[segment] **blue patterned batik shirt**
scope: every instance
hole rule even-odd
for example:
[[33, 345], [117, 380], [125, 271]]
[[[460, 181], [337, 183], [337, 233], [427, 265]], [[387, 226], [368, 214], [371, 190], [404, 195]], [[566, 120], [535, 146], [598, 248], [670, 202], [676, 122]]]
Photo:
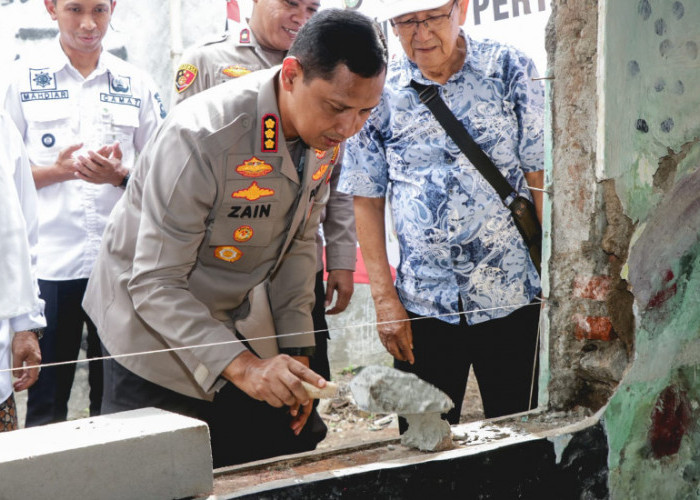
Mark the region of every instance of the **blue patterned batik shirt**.
[[[508, 315], [516, 308], [532, 301], [540, 291], [539, 277], [509, 211], [495, 191], [466, 158], [409, 85], [412, 78], [422, 84], [436, 84], [424, 78], [416, 65], [403, 55], [391, 62], [382, 99], [359, 134], [349, 140], [339, 190], [363, 197], [383, 197], [388, 193], [400, 250], [396, 287], [406, 309], [422, 316], [440, 316], [449, 323], [459, 324], [458, 301], [461, 296], [464, 311], [469, 325]], [[493, 41], [479, 41], [466, 37], [467, 49], [465, 64], [445, 85], [438, 85], [441, 97], [518, 193], [531, 199], [523, 173], [543, 170], [543, 128], [544, 92], [532, 61], [517, 50]]]

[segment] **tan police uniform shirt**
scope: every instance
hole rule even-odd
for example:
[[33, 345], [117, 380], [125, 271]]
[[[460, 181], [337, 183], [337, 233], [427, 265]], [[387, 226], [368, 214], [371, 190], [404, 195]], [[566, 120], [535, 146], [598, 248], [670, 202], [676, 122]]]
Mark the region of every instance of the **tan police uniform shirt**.
[[[247, 24], [241, 22], [223, 35], [187, 50], [181, 59], [175, 78], [175, 91], [173, 95], [172, 107], [197, 93], [235, 78], [280, 64], [286, 55], [285, 51], [270, 50], [262, 47]], [[323, 235], [317, 234], [317, 271], [323, 270], [323, 260], [324, 238], [326, 245], [326, 266], [328, 270], [340, 269], [355, 270], [356, 254], [356, 238], [353, 199], [351, 195], [336, 191], [340, 173], [342, 150], [331, 180], [331, 196], [326, 209], [321, 216]]]
[[312, 331], [311, 310], [314, 300], [315, 236], [321, 211], [327, 201], [335, 151], [307, 151], [301, 180], [286, 148], [274, 88], [279, 66], [215, 87], [175, 107], [142, 154], [124, 196], [116, 206], [105, 233], [102, 248], [86, 291], [84, 307], [99, 329], [101, 340], [112, 355], [146, 352], [160, 349], [200, 346], [164, 353], [118, 358], [118, 362], [142, 378], [188, 396], [210, 400], [224, 381], [219, 374], [246, 347], [234, 341], [233, 322], [247, 314], [249, 290], [269, 278], [267, 291], [280, 349], [313, 346], [314, 334], [287, 335]]
[[287, 51], [272, 50], [264, 48], [257, 42], [251, 29], [245, 24], [236, 24], [234, 28], [219, 36], [187, 50], [182, 57], [175, 76], [175, 86], [171, 108], [191, 96], [202, 91], [230, 80], [262, 69], [266, 69], [282, 63]]

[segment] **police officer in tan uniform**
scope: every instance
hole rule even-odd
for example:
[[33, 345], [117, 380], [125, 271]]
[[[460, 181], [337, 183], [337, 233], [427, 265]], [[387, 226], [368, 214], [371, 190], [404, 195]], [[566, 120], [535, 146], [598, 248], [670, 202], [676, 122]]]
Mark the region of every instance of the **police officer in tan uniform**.
[[[318, 0], [255, 0], [248, 24], [238, 24], [222, 36], [186, 51], [176, 72], [173, 105], [201, 91], [257, 70], [268, 68], [281, 63], [300, 28], [319, 8]], [[326, 378], [330, 378], [330, 369], [327, 352], [328, 330], [325, 314], [336, 314], [345, 310], [353, 293], [356, 255], [356, 234], [352, 196], [336, 191], [344, 147], [343, 144], [331, 178], [331, 195], [326, 208], [321, 215], [323, 235], [317, 234], [316, 300], [313, 315], [316, 344], [316, 353], [311, 362], [312, 368]], [[328, 273], [328, 286], [324, 289], [323, 268], [324, 238], [325, 242], [325, 262]], [[335, 305], [326, 311], [333, 301], [333, 294], [337, 294]]]
[[[318, 14], [302, 29], [283, 64], [216, 87], [177, 106], [142, 153], [124, 197], [113, 212], [83, 305], [97, 326], [106, 351], [114, 356], [168, 349], [159, 353], [106, 360], [103, 411], [110, 412], [153, 406], [201, 418], [209, 424], [215, 467], [297, 451], [301, 434], [313, 409], [301, 380], [323, 388], [325, 380], [307, 367], [313, 349], [311, 310], [314, 301], [315, 237], [321, 212], [329, 194], [329, 177], [335, 166], [333, 157], [340, 143], [359, 130], [380, 98], [386, 70], [386, 47], [377, 25], [359, 13], [330, 9]], [[251, 307], [250, 291], [262, 283], [279, 354], [261, 358], [238, 337], [235, 324], [246, 317]]]
[[320, 4], [319, 0], [254, 0], [253, 9], [248, 23], [237, 24], [223, 34], [187, 50], [181, 59], [175, 78], [175, 88], [176, 92], [173, 96], [173, 106], [194, 94], [251, 72], [281, 64], [298, 31], [319, 8]]

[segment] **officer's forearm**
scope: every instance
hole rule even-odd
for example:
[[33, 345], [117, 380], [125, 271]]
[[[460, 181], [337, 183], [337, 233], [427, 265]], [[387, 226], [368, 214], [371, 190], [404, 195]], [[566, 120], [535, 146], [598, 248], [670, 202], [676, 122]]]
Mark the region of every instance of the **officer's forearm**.
[[75, 179], [75, 175], [60, 169], [54, 164], [48, 167], [41, 167], [34, 165], [31, 166], [32, 174], [36, 188], [39, 189], [57, 183]]

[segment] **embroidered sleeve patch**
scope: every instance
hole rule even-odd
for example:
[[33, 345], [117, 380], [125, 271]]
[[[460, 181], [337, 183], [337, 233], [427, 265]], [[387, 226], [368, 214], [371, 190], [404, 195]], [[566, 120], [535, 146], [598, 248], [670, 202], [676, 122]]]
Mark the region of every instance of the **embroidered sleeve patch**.
[[196, 66], [189, 64], [183, 64], [177, 69], [175, 85], [177, 93], [181, 93], [191, 86], [194, 82], [198, 74], [198, 69]]
[[279, 118], [274, 114], [265, 114], [262, 119], [262, 140], [261, 145], [262, 152], [272, 152], [276, 153], [278, 150], [277, 144], [278, 140], [278, 126]]

